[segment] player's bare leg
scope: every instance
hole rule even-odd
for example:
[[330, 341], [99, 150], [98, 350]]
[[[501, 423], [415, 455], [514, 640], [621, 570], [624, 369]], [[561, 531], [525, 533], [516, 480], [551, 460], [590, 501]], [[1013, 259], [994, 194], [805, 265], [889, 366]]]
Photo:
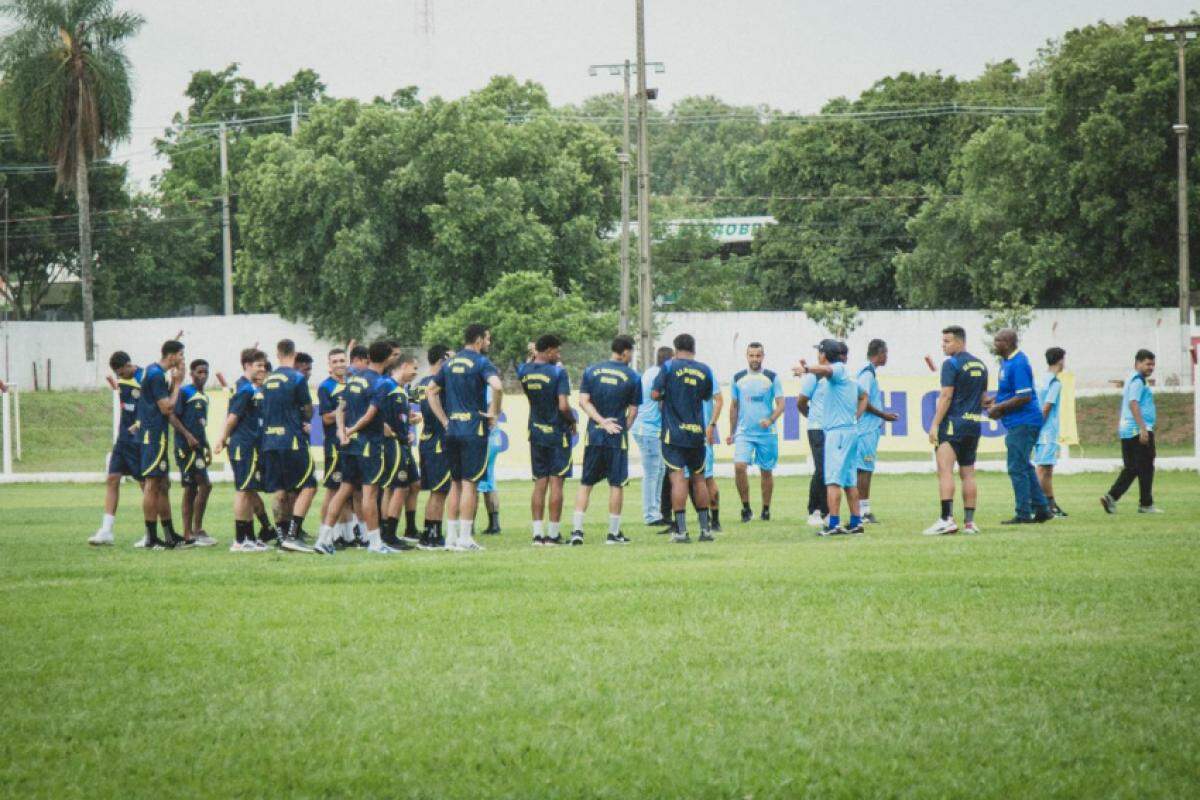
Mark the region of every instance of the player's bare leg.
[[208, 535], [204, 529], [204, 519], [212, 489], [212, 484], [208, 476], [203, 476], [195, 488], [195, 498], [193, 508], [193, 530], [198, 537]]
[[760, 486], [763, 508], [765, 509], [770, 507], [773, 498], [774, 480], [773, 471], [769, 470], [760, 470]]
[[750, 501], [750, 490], [748, 472], [748, 464], [739, 462], [735, 462], [734, 469], [735, 486], [737, 490], [740, 500], [743, 505], [748, 505]]
[[530, 506], [532, 526], [533, 544], [538, 545], [543, 544], [544, 536], [544, 520], [546, 508], [546, 502], [550, 481], [550, 477], [540, 477], [535, 480], [531, 494]]

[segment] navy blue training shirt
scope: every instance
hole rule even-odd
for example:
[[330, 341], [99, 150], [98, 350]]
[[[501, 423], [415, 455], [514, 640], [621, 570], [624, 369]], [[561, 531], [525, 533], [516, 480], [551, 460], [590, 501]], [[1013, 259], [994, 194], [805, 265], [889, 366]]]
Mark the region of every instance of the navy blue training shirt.
[[601, 417], [614, 419], [623, 429], [617, 434], [609, 434], [589, 418], [587, 432], [589, 446], [601, 446], [619, 448], [627, 447], [627, 431], [624, 426], [628, 407], [638, 407], [642, 402], [642, 391], [640, 375], [626, 364], [614, 359], [591, 365], [584, 371], [580, 385], [580, 394], [587, 394]]
[[261, 447], [264, 451], [279, 450], [296, 450], [309, 443], [302, 427], [308, 418], [304, 410], [312, 406], [311, 394], [306, 380], [300, 372], [291, 367], [280, 366], [267, 376], [262, 387], [263, 438]]
[[665, 363], [655, 380], [653, 390], [659, 392], [663, 419], [661, 438], [663, 443], [677, 447], [698, 448], [705, 446], [705, 419], [702, 404], [713, 396], [715, 382], [711, 369], [704, 363], [690, 359], [674, 358]]
[[941, 387], [951, 386], [955, 388], [946, 419], [952, 423], [952, 432], [956, 434], [969, 435], [980, 435], [980, 422], [984, 419], [982, 412], [982, 404], [988, 381], [988, 370], [984, 363], [964, 350], [948, 358], [943, 362], [941, 370]]
[[451, 438], [486, 437], [489, 430], [484, 418], [487, 408], [486, 389], [490, 376], [498, 376], [498, 372], [490, 360], [483, 354], [464, 348], [445, 364], [433, 380], [441, 391], [441, 402], [449, 421], [446, 435]]
[[530, 443], [541, 446], [561, 446], [566, 439], [567, 423], [560, 411], [558, 397], [570, 395], [570, 382], [567, 371], [557, 364], [528, 362], [518, 366], [518, 375], [524, 392], [530, 403], [530, 410], [528, 426]]

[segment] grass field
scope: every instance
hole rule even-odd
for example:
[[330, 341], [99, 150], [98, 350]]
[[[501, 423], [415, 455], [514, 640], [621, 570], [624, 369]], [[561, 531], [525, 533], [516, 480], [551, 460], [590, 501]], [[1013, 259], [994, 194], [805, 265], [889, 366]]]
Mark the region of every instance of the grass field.
[[[129, 547], [140, 527], [128, 487], [114, 548], [92, 550], [82, 543], [99, 522], [99, 486], [0, 486], [0, 649], [6, 674], [0, 690], [0, 795], [8, 797], [258, 796], [531, 797], [1195, 797], [1200, 776], [1200, 482], [1194, 474], [1163, 473], [1157, 484], [1161, 517], [1136, 516], [1129, 498], [1115, 519], [1102, 514], [1096, 500], [1109, 476], [1063, 477], [1057, 494], [1071, 519], [1013, 530], [995, 524], [1011, 509], [1004, 476], [982, 476], [981, 537], [926, 538], [916, 534], [937, 511], [929, 477], [881, 477], [873, 505], [883, 521], [861, 538], [822, 540], [801, 526], [803, 481], [780, 480], [773, 523], [738, 524], [732, 486], [722, 481], [726, 532], [714, 545], [675, 546], [636, 524], [625, 528], [635, 543], [621, 549], [598, 545], [605, 491], [594, 498], [587, 547], [549, 550], [528, 547], [527, 483], [502, 484], [504, 535], [484, 538], [486, 554], [414, 553], [385, 558], [354, 551], [333, 557], [232, 554], [226, 551], [142, 552]], [[230, 494], [224, 485], [216, 490], [208, 529], [228, 543]]]

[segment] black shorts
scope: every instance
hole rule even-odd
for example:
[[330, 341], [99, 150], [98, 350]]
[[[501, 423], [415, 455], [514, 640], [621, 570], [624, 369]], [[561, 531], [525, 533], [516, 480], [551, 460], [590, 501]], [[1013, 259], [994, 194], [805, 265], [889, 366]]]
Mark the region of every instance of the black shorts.
[[255, 446], [238, 446], [230, 447], [229, 456], [234, 476], [235, 491], [257, 492], [262, 490], [262, 473], [258, 450]]
[[407, 488], [419, 483], [420, 477], [416, 461], [409, 446], [398, 439], [390, 439], [385, 441], [387, 468], [387, 480], [385, 486], [392, 488]]
[[315, 486], [314, 464], [309, 447], [303, 446], [294, 450], [264, 450], [261, 455], [263, 467], [263, 487], [265, 492], [276, 492], [280, 491], [293, 492]]
[[950, 437], [939, 433], [939, 444], [948, 443], [952, 448], [955, 454], [956, 461], [960, 467], [970, 467], [975, 465], [977, 452], [980, 436], [976, 435], [962, 435]]
[[113, 448], [109, 459], [107, 471], [109, 475], [116, 474], [133, 477], [140, 479], [141, 463], [141, 446], [138, 441], [117, 441]]
[[593, 486], [605, 480], [613, 487], [625, 486], [628, 482], [628, 450], [623, 448], [590, 445], [585, 447], [581, 477], [581, 483], [586, 486]]
[[138, 477], [143, 478], [150, 478], [167, 477], [169, 473], [167, 442], [167, 434], [165, 430], [159, 433], [143, 432], [140, 450]]
[[449, 464], [445, 457], [441, 439], [432, 439], [420, 442], [419, 446], [421, 487], [426, 491], [439, 494], [447, 494], [450, 488], [451, 478]]
[[459, 438], [455, 437], [448, 437], [442, 442], [452, 479], [456, 481], [466, 480], [475, 484], [483, 478], [487, 470], [488, 454], [488, 435]]
[[686, 469], [693, 474], [704, 475], [707, 456], [706, 446], [692, 447], [682, 447], [663, 443], [662, 448], [663, 459], [669, 470], [675, 470]]
[[364, 442], [360, 453], [342, 453], [343, 464], [341, 482], [361, 487], [366, 485], [383, 486], [386, 478], [386, 463], [384, 451], [384, 442]]
[[572, 452], [569, 443], [565, 446], [559, 445], [551, 446], [535, 444], [531, 442], [530, 449], [533, 478], [558, 477], [567, 478], [572, 476]]
[[328, 439], [324, 442], [324, 464], [322, 484], [325, 488], [335, 491], [339, 488], [342, 481], [342, 466], [344, 457], [341, 452], [341, 448]]
[[185, 442], [181, 448], [178, 444], [175, 451], [175, 460], [180, 472], [182, 486], [195, 486], [209, 483], [207, 468], [211, 461], [211, 453], [206, 443], [201, 443], [198, 448], [189, 448]]

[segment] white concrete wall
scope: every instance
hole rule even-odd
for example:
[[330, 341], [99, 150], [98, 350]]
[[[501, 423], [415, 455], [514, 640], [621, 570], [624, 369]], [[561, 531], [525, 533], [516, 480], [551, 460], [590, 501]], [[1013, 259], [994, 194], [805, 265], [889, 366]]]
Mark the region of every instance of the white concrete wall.
[[[102, 388], [109, 354], [123, 348], [141, 365], [156, 359], [161, 342], [182, 330], [189, 358], [203, 357], [232, 380], [240, 371], [238, 352], [256, 341], [270, 354], [277, 339], [290, 338], [317, 360], [315, 373], [322, 374], [323, 354], [336, 343], [319, 340], [306, 324], [288, 322], [272, 314], [101, 321], [96, 324], [97, 358], [91, 371], [83, 360], [82, 327], [79, 322], [0, 322], [0, 377], [31, 389], [33, 361], [37, 361], [43, 382], [46, 359], [52, 359], [54, 388]], [[1146, 346], [1158, 355], [1158, 384], [1176, 383], [1181, 373], [1175, 309], [1039, 310], [1021, 343], [1039, 370], [1046, 347], [1063, 346], [1080, 387], [1105, 387], [1129, 374], [1135, 349]], [[764, 343], [769, 365], [783, 372], [801, 356], [814, 356], [813, 345], [827, 334], [800, 312], [694, 312], [663, 315], [661, 342], [668, 343], [677, 333], [690, 332], [697, 338], [700, 359], [709, 362], [723, 382], [744, 366], [744, 348], [753, 339]], [[940, 329], [949, 324], [961, 324], [968, 332], [968, 347], [980, 357], [989, 358], [983, 331], [984, 315], [977, 311], [902, 311], [863, 311], [863, 324], [850, 336], [851, 363], [860, 362], [871, 337], [888, 340], [891, 360], [887, 369], [897, 374], [918, 374], [927, 369], [922, 360], [927, 353], [940, 362]]]
[[[1080, 387], [1104, 387], [1129, 375], [1136, 350], [1144, 346], [1156, 353], [1158, 385], [1177, 383], [1181, 374], [1177, 309], [1038, 310], [1020, 343], [1038, 372], [1044, 367], [1044, 350], [1055, 345], [1067, 350], [1068, 368], [1075, 373]], [[722, 383], [745, 366], [744, 349], [751, 340], [763, 342], [768, 366], [781, 372], [793, 365], [799, 357], [814, 358], [814, 345], [828, 334], [800, 311], [790, 312], [690, 312], [663, 315], [665, 324], [658, 341], [667, 345], [679, 333], [689, 332], [696, 338], [699, 358], [712, 366]], [[969, 351], [986, 360], [992, 360], [983, 329], [985, 315], [978, 311], [946, 310], [862, 311], [862, 325], [849, 337], [850, 363], [863, 361], [869, 339], [880, 338], [888, 341], [890, 360], [887, 370], [899, 374], [918, 374], [927, 370], [923, 358], [928, 354], [939, 364], [941, 328], [955, 323], [967, 329]]]

